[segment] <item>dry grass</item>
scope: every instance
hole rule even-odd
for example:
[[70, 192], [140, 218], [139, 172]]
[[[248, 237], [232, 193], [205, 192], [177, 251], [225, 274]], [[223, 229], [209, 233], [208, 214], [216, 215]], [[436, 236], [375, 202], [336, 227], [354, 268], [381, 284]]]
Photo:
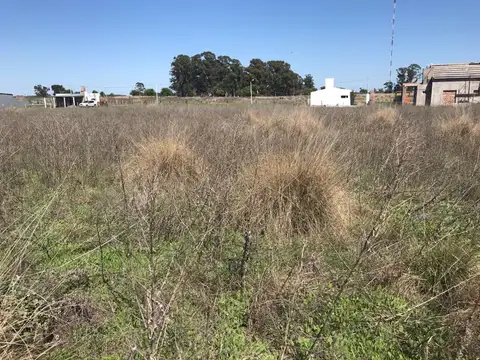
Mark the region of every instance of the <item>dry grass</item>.
[[456, 117], [450, 118], [440, 123], [440, 130], [444, 136], [453, 136], [463, 138], [476, 137], [480, 137], [480, 123], [475, 123], [470, 115], [465, 113]]
[[[348, 354], [381, 358], [451, 358], [464, 349], [472, 359], [480, 356], [479, 348], [464, 334], [478, 324], [478, 285], [469, 279], [478, 272], [480, 228], [479, 205], [480, 133], [478, 108], [463, 112], [447, 108], [384, 108], [326, 109], [295, 108], [287, 105], [272, 107], [131, 107], [119, 108], [0, 111], [0, 358], [33, 359], [45, 351], [54, 353], [51, 358], [292, 358], [348, 358]], [[363, 335], [346, 337], [328, 348], [323, 340], [354, 330]], [[61, 331], [61, 343], [50, 349], [55, 331]], [[80, 269], [87, 281], [70, 281]], [[385, 316], [385, 304], [396, 308]], [[455, 323], [452, 332], [446, 330], [449, 321]]]
[[307, 136], [313, 133], [317, 133], [325, 130], [323, 119], [316, 116], [313, 109], [303, 107], [299, 107], [287, 112], [280, 109], [275, 109], [271, 112], [266, 112], [261, 109], [248, 109], [248, 117], [250, 122], [253, 126], [253, 130], [264, 130], [269, 131], [274, 130], [298, 133], [302, 136]]
[[384, 124], [389, 125], [391, 126], [395, 124], [398, 119], [399, 114], [396, 108], [392, 107], [382, 107], [374, 112], [369, 118], [370, 122], [374, 124]]
[[254, 227], [263, 226], [267, 228], [271, 226], [276, 231], [286, 233], [308, 233], [319, 227], [331, 230], [344, 229], [348, 199], [345, 191], [341, 186], [338, 179], [338, 167], [323, 154], [303, 154], [299, 152], [291, 154], [281, 155], [269, 154], [262, 156], [256, 164], [246, 167], [240, 176], [239, 183], [238, 205], [241, 213], [245, 213], [249, 225]]
[[123, 166], [126, 181], [129, 185], [143, 187], [147, 184], [157, 187], [163, 182], [169, 182], [169, 187], [173, 184], [186, 184], [198, 181], [204, 172], [203, 163], [197, 154], [186, 145], [184, 141], [180, 139], [167, 138], [165, 139], [157, 139], [146, 141], [136, 145], [137, 150], [135, 154], [129, 157], [125, 162]]

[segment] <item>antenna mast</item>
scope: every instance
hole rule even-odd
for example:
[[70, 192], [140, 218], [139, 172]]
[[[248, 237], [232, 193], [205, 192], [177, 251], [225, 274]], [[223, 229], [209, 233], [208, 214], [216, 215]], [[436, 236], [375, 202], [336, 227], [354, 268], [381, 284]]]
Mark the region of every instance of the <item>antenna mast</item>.
[[391, 46], [390, 59], [390, 70], [389, 77], [391, 83], [392, 81], [392, 75], [393, 57], [394, 45], [395, 31], [396, 11], [396, 6], [397, 0], [393, 0], [393, 7], [392, 26]]

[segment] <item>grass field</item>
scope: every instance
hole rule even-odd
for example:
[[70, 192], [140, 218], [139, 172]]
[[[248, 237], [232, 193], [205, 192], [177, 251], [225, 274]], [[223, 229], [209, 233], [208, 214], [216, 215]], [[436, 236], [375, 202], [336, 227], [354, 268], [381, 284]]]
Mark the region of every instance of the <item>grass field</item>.
[[0, 359], [392, 359], [474, 359], [480, 357], [480, 108], [395, 108], [315, 109], [277, 106], [239, 107], [149, 107], [86, 109], [29, 109], [0, 111]]

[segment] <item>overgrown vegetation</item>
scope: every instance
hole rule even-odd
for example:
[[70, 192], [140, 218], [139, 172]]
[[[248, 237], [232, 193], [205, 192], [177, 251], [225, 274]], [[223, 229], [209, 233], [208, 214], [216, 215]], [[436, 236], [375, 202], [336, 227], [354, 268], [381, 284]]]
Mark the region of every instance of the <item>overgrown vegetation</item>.
[[135, 107], [99, 109], [9, 110], [0, 111], [0, 359], [359, 359], [434, 359], [443, 358], [474, 359], [480, 357], [480, 262], [479, 108], [319, 109], [284, 107], [223, 108], [205, 107]]

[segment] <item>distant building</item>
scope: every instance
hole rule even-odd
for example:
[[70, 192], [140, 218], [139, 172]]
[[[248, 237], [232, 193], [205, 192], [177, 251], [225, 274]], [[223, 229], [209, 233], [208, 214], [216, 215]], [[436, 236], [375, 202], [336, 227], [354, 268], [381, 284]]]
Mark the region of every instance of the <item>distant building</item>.
[[55, 108], [62, 107], [74, 107], [79, 105], [80, 103], [84, 101], [84, 94], [82, 93], [76, 94], [66, 93], [64, 94], [60, 93], [54, 95], [54, 106]]
[[402, 91], [402, 103], [406, 104], [439, 106], [437, 105], [454, 105], [464, 103], [480, 103], [480, 63], [462, 63], [458, 64], [433, 64], [429, 66], [424, 70], [422, 83], [415, 83], [403, 84]]
[[80, 93], [61, 93], [53, 95], [54, 101], [54, 108], [65, 107], [74, 107], [78, 106], [82, 102], [91, 100], [95, 99], [100, 102], [100, 94], [96, 93], [88, 93], [83, 85]]
[[12, 95], [14, 94], [6, 93], [0, 93], [0, 108], [15, 107], [27, 107], [29, 102], [21, 100], [17, 99]]
[[462, 64], [430, 65], [424, 72], [424, 82], [427, 86], [425, 91], [426, 97], [426, 105], [451, 105], [461, 103], [480, 103], [480, 63], [466, 63]]
[[325, 81], [325, 86], [318, 90], [311, 93], [310, 96], [310, 106], [317, 106], [340, 107], [344, 107], [351, 106], [351, 94], [352, 90], [346, 89], [336, 88], [334, 85], [334, 78], [327, 78]]

